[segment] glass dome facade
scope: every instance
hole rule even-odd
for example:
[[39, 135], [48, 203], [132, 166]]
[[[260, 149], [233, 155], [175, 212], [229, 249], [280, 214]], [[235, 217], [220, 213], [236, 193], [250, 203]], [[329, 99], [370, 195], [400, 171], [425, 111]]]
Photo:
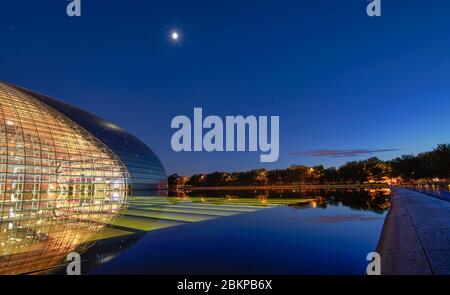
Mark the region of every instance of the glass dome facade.
[[[0, 83], [0, 274], [10, 274], [25, 273], [50, 267], [65, 259], [67, 253], [88, 245], [87, 241], [121, 212], [126, 203], [126, 199], [131, 189], [138, 188], [154, 188], [165, 185], [165, 172], [156, 156], [140, 141], [117, 127], [91, 114], [72, 107], [56, 100], [50, 106], [50, 99], [5, 83]], [[125, 150], [119, 155], [115, 152], [121, 148]], [[65, 112], [60, 111], [56, 106], [58, 103]], [[153, 177], [151, 173], [157, 173], [157, 178]], [[110, 143], [108, 133], [112, 134]], [[154, 169], [149, 173], [147, 167]], [[125, 142], [120, 143], [120, 137]]]
[[107, 121], [91, 113], [74, 106], [53, 98], [21, 88], [14, 86], [17, 89], [28, 94], [56, 110], [79, 125], [106, 145], [113, 152], [114, 152], [125, 165], [130, 173], [132, 190], [163, 190], [167, 189], [167, 179], [166, 172], [160, 160], [150, 148], [137, 138], [113, 123]]

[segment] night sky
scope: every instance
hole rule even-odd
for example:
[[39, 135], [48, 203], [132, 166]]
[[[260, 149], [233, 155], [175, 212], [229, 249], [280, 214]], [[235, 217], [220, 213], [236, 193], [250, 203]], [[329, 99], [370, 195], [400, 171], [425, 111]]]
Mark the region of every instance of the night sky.
[[[66, 14], [66, 0], [23, 1], [1, 0], [0, 13], [0, 80], [9, 82], [62, 99], [110, 120], [139, 137], [157, 153], [169, 173], [190, 174], [200, 172], [243, 170], [262, 167], [279, 168], [295, 164], [335, 166], [351, 160], [377, 156], [386, 160], [403, 153], [415, 153], [431, 149], [437, 144], [450, 141], [450, 0], [382, 0], [382, 17], [371, 18], [366, 15], [367, 0], [252, 1], [186, 0], [174, 1], [82, 0], [82, 17], [69, 18]], [[205, 115], [280, 115], [280, 157], [278, 162], [269, 164], [259, 162], [259, 153], [174, 153], [169, 144], [174, 130], [169, 127], [173, 117], [179, 115], [193, 115], [193, 107], [202, 107]], [[175, 45], [170, 39], [171, 29], [180, 32], [180, 41]]]

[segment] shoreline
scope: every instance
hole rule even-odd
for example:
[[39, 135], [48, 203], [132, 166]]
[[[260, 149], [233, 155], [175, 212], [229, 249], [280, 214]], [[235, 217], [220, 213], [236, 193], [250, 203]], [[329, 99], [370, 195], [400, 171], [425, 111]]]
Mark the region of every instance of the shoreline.
[[265, 185], [257, 186], [216, 186], [194, 187], [187, 187], [169, 188], [169, 190], [204, 190], [291, 190], [298, 189], [302, 190], [325, 189], [382, 189], [386, 188], [389, 189], [391, 185], [385, 184], [354, 184], [344, 185], [346, 184], [338, 185], [319, 185], [305, 184], [303, 185], [271, 185], [263, 186]]

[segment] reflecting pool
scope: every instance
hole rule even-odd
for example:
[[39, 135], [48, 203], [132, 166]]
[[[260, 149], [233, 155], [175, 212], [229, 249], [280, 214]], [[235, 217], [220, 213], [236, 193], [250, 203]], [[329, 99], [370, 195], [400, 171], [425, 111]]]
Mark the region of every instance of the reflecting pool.
[[0, 224], [0, 274], [34, 273], [65, 274], [67, 253], [75, 251], [82, 255], [82, 274], [326, 274], [364, 274], [367, 263], [365, 256], [376, 248], [385, 216], [390, 205], [390, 189], [348, 189], [343, 190], [308, 190], [182, 191], [166, 196], [133, 195], [127, 198], [126, 204], [108, 196], [103, 196], [99, 199], [90, 196], [74, 199], [64, 195], [48, 197], [48, 202], [34, 210], [15, 209], [14, 213], [20, 213], [20, 219], [3, 218]]
[[265, 191], [207, 191], [183, 192], [176, 197], [131, 197], [128, 209], [121, 218], [115, 219], [108, 228], [96, 236], [99, 242], [85, 253], [83, 272], [91, 274], [365, 274], [367, 254], [375, 250], [389, 205], [390, 191], [386, 189], [372, 190]]

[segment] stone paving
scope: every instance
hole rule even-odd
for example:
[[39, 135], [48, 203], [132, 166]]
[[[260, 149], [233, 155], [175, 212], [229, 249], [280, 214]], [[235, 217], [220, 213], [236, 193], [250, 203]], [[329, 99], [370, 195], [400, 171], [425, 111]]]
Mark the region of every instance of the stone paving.
[[446, 275], [450, 274], [450, 202], [442, 200], [420, 193], [409, 190], [397, 188], [393, 188], [391, 208], [386, 219], [378, 246], [377, 250], [381, 255], [381, 272], [386, 275], [395, 274], [439, 274]]

